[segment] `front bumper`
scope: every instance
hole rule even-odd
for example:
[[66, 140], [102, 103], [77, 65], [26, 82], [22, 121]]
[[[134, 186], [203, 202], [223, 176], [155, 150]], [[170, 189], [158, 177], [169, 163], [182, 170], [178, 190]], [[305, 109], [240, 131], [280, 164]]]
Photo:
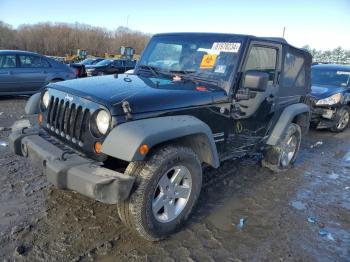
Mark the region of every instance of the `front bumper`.
[[314, 106], [312, 109], [311, 124], [317, 128], [319, 129], [328, 128], [334, 127], [337, 123], [339, 119], [338, 120], [337, 113], [337, 108], [335, 107], [326, 107], [328, 108], [322, 107], [318, 107]]
[[13, 153], [29, 158], [37, 166], [41, 167], [48, 180], [58, 188], [72, 190], [104, 203], [113, 204], [127, 199], [133, 186], [135, 178], [100, 166], [100, 163], [80, 155], [72, 150], [65, 150], [64, 145], [58, 146], [50, 142], [41, 134], [39, 130], [26, 128], [12, 132], [9, 138], [9, 145]]

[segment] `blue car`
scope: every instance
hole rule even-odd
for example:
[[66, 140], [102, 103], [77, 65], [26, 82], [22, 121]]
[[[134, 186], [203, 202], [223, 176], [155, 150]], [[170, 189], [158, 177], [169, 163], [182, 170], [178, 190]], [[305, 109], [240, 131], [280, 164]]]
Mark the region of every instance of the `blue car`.
[[343, 131], [348, 127], [350, 118], [350, 65], [322, 64], [312, 66], [311, 73], [312, 88], [311, 95], [313, 99], [313, 112], [311, 120], [311, 124], [315, 127], [321, 129], [329, 129], [335, 132], [339, 132]]
[[36, 53], [16, 50], [0, 50], [0, 95], [25, 95], [34, 94], [49, 83], [76, 78], [75, 71], [66, 65], [52, 59]]

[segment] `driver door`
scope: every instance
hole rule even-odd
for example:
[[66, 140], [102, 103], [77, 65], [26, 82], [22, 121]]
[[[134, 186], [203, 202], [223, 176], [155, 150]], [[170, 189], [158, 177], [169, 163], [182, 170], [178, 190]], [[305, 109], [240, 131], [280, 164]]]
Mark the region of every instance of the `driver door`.
[[[280, 66], [282, 46], [278, 44], [268, 43], [264, 42], [252, 41], [250, 45], [241, 70], [242, 77], [234, 100], [234, 104], [232, 114], [232, 128], [227, 141], [227, 152], [231, 152], [231, 156], [238, 154], [244, 154], [251, 150], [251, 148], [262, 140], [269, 129], [272, 118], [274, 116], [277, 96], [279, 85], [278, 81], [281, 65]], [[260, 71], [268, 74], [268, 83], [265, 91], [258, 91], [248, 90], [243, 87], [243, 79], [246, 72], [251, 70]]]

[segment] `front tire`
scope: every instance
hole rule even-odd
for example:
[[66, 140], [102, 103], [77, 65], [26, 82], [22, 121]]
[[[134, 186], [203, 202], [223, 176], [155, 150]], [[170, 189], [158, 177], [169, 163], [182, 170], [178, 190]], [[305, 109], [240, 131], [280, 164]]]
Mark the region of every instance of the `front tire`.
[[290, 123], [278, 145], [272, 146], [265, 150], [264, 155], [262, 162], [262, 166], [266, 167], [275, 172], [277, 172], [288, 169], [292, 166], [295, 161], [299, 151], [300, 147], [302, 134], [300, 126], [294, 123]]
[[201, 164], [196, 154], [189, 148], [181, 146], [171, 145], [160, 148], [154, 152], [146, 162], [131, 162], [124, 174], [136, 176], [135, 188], [128, 200], [118, 204], [118, 214], [125, 225], [147, 240], [156, 241], [166, 237], [175, 231], [186, 221], [198, 199], [201, 190], [202, 178], [202, 171]]
[[342, 106], [338, 111], [336, 116], [337, 120], [337, 122], [335, 126], [331, 128], [331, 131], [334, 132], [341, 132], [345, 130], [349, 125], [350, 119], [350, 108], [347, 106]]

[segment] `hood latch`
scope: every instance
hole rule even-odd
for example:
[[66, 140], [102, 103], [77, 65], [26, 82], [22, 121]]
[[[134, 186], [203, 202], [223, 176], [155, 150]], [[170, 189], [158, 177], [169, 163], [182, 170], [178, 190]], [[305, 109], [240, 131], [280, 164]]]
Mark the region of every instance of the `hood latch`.
[[132, 110], [128, 101], [123, 101], [122, 104], [123, 111], [125, 115], [125, 119], [128, 120], [132, 119], [132, 113], [131, 115]]

